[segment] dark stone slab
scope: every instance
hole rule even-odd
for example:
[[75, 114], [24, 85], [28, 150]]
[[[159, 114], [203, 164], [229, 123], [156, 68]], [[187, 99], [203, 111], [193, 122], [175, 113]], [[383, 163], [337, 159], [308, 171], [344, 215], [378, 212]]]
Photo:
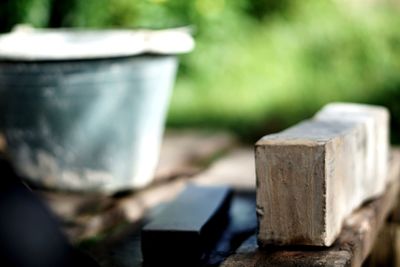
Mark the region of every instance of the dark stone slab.
[[143, 228], [142, 233], [142, 250], [145, 262], [160, 262], [164, 263], [169, 262], [174, 264], [199, 262], [206, 252], [217, 239], [222, 232], [227, 223], [228, 215], [227, 217], [231, 196], [231, 190], [227, 187], [208, 187], [189, 185], [178, 197], [160, 212], [158, 216]]
[[[203, 255], [201, 263], [199, 265], [203, 267], [212, 267], [217, 266], [230, 255], [249, 237], [256, 232], [257, 222], [255, 208], [255, 191], [250, 192], [234, 192], [228, 214], [228, 222], [215, 244], [210, 250]], [[141, 229], [145, 223], [152, 220], [152, 218], [156, 218], [166, 205], [159, 205], [151, 210], [143, 221], [133, 224], [129, 224], [123, 227], [117, 232], [94, 246], [84, 248], [88, 252], [100, 263], [102, 267], [139, 267], [151, 265], [151, 264], [143, 264], [143, 258], [141, 250]], [[167, 266], [166, 264], [153, 264], [155, 266]], [[193, 267], [195, 264], [189, 264], [185, 266]], [[170, 264], [168, 266], [176, 266], [176, 263]]]

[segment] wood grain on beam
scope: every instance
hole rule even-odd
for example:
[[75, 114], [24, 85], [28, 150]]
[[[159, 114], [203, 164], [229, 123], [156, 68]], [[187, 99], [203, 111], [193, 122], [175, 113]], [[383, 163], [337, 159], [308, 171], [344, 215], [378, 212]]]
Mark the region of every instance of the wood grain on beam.
[[257, 203], [257, 212], [260, 224], [258, 238], [261, 244], [288, 245], [307, 245], [330, 246], [339, 234], [342, 227], [344, 218], [365, 201], [382, 193], [387, 182], [388, 142], [388, 111], [384, 108], [371, 106], [351, 104], [336, 104], [327, 106], [311, 120], [305, 121], [279, 133], [265, 136], [256, 143]]

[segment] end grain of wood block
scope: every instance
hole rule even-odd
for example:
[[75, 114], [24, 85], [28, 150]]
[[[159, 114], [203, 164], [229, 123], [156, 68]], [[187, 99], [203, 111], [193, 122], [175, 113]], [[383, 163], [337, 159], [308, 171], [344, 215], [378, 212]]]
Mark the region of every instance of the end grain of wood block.
[[[363, 115], [368, 119], [330, 119], [321, 114], [316, 119], [303, 122], [278, 134], [274, 134], [263, 137], [256, 145], [257, 206], [257, 212], [259, 220], [259, 227], [258, 238], [260, 245], [274, 244], [279, 245], [307, 245], [330, 246], [339, 234], [345, 217], [347, 216], [364, 201], [382, 192], [385, 184], [382, 180], [386, 180], [386, 175], [366, 180], [366, 172], [369, 162], [366, 158], [368, 154], [379, 149], [379, 145], [387, 148], [387, 138], [377, 142], [373, 131], [367, 131], [365, 121], [370, 120], [368, 112]], [[387, 150], [377, 154], [387, 160]], [[365, 140], [375, 140], [371, 145]], [[369, 190], [378, 187], [379, 191]], [[375, 126], [375, 118], [371, 116]], [[385, 127], [382, 123], [379, 127]]]

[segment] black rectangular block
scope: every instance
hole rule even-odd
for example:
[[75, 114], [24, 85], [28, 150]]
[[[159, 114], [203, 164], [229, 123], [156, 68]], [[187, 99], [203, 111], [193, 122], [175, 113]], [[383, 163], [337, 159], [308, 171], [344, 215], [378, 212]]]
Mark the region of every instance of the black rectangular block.
[[178, 265], [181, 263], [193, 263], [200, 260], [206, 251], [210, 249], [212, 245], [219, 236], [227, 222], [228, 216], [228, 211], [232, 194], [231, 190], [227, 187], [209, 187], [190, 185], [171, 203], [153, 220], [142, 229], [142, 252], [145, 263], [168, 263]]

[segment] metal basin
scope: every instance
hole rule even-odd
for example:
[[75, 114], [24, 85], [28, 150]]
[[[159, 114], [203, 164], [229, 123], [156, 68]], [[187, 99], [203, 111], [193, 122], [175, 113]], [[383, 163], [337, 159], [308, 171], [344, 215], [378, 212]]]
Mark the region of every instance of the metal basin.
[[52, 59], [46, 58], [32, 59], [3, 57], [0, 61], [0, 105], [1, 127], [6, 136], [9, 152], [18, 172], [34, 183], [49, 188], [77, 191], [111, 192], [142, 187], [151, 182], [157, 162], [167, 108], [176, 73], [177, 59], [174, 55], [162, 54], [147, 54], [142, 51], [140, 54], [107, 56], [107, 57], [74, 58], [70, 60], [63, 58]]

